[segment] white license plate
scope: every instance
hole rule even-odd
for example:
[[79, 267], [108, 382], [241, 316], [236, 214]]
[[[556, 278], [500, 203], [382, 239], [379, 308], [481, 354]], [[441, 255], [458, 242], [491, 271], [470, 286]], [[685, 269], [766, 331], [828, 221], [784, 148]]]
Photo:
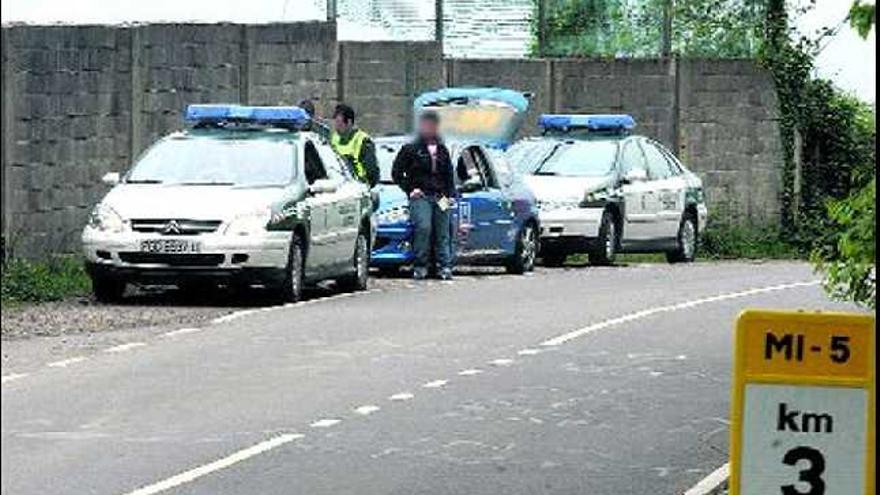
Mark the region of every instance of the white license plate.
[[151, 239], [141, 241], [140, 247], [141, 252], [154, 253], [171, 253], [175, 254], [188, 253], [198, 253], [202, 250], [199, 242], [195, 241], [179, 239]]

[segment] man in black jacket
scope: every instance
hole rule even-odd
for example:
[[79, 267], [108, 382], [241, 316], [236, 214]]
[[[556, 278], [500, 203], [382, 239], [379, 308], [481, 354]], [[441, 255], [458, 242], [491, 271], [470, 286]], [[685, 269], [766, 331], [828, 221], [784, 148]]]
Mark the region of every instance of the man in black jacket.
[[403, 146], [396, 157], [392, 169], [393, 181], [409, 196], [409, 214], [414, 226], [414, 239], [413, 246], [415, 257], [414, 278], [423, 279], [427, 276], [432, 246], [440, 278], [448, 281], [452, 276], [452, 257], [450, 241], [450, 212], [455, 194], [452, 163], [449, 150], [441, 140], [438, 132], [439, 116], [433, 112], [426, 112], [419, 116], [418, 127], [418, 134], [414, 141]]

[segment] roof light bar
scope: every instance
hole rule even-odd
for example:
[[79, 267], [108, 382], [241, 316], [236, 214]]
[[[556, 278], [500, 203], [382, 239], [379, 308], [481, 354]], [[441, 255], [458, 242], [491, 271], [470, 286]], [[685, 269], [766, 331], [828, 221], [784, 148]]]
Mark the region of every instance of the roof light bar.
[[187, 107], [185, 115], [185, 121], [197, 124], [214, 124], [227, 122], [272, 125], [287, 127], [301, 127], [310, 121], [310, 116], [304, 109], [294, 106], [249, 106], [234, 104], [192, 104]]
[[542, 114], [538, 121], [538, 126], [546, 130], [553, 130], [566, 132], [570, 130], [579, 129], [584, 129], [594, 132], [629, 132], [636, 126], [635, 121], [632, 116], [624, 114]]

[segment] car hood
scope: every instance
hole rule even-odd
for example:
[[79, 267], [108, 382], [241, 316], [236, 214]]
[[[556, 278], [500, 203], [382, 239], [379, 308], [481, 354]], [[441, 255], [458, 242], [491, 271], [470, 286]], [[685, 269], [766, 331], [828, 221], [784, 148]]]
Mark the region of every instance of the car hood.
[[525, 175], [523, 179], [532, 190], [539, 201], [556, 200], [581, 200], [587, 192], [603, 189], [612, 183], [612, 177], [582, 177], [539, 175]]
[[243, 213], [249, 213], [269, 207], [281, 198], [284, 189], [278, 188], [246, 188], [227, 186], [152, 185], [148, 184], [120, 184], [112, 189], [104, 199], [102, 203], [112, 208], [125, 219], [139, 218], [162, 219], [166, 218], [185, 219], [226, 220]]
[[379, 200], [379, 204], [376, 210], [377, 213], [381, 213], [397, 207], [408, 206], [408, 198], [401, 188], [396, 185], [390, 184], [379, 184], [375, 189], [378, 194]]

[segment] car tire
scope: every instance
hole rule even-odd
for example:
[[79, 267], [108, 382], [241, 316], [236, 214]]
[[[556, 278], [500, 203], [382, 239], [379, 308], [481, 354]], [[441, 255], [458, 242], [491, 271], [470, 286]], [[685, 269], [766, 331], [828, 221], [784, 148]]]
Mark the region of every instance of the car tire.
[[506, 269], [508, 273], [517, 274], [522, 274], [533, 270], [538, 246], [537, 231], [533, 223], [527, 222], [520, 230], [518, 234], [514, 253], [508, 261], [506, 265]]
[[341, 278], [336, 282], [343, 291], [348, 292], [364, 291], [368, 288], [369, 278], [369, 270], [370, 254], [369, 243], [367, 239], [367, 235], [362, 230], [358, 235], [355, 244], [354, 252], [352, 258], [352, 273]]
[[124, 294], [127, 283], [123, 280], [106, 276], [98, 276], [92, 278], [92, 289], [96, 300], [103, 303], [111, 303], [120, 301]]
[[598, 236], [596, 249], [588, 254], [590, 263], [594, 265], [598, 265], [605, 266], [613, 264], [615, 260], [619, 243], [617, 222], [616, 224], [614, 216], [610, 211], [606, 210], [603, 214]]
[[393, 278], [399, 275], [400, 267], [396, 266], [381, 266], [377, 268], [379, 276], [386, 278]]
[[304, 291], [304, 251], [303, 241], [298, 234], [294, 234], [291, 240], [288, 256], [288, 261], [285, 270], [285, 276], [281, 291], [283, 301], [291, 303], [299, 302], [302, 298]]
[[695, 258], [698, 244], [698, 237], [697, 222], [695, 216], [691, 213], [686, 213], [682, 218], [676, 238], [677, 246], [675, 250], [666, 253], [667, 260], [671, 263], [686, 263], [693, 262]]

